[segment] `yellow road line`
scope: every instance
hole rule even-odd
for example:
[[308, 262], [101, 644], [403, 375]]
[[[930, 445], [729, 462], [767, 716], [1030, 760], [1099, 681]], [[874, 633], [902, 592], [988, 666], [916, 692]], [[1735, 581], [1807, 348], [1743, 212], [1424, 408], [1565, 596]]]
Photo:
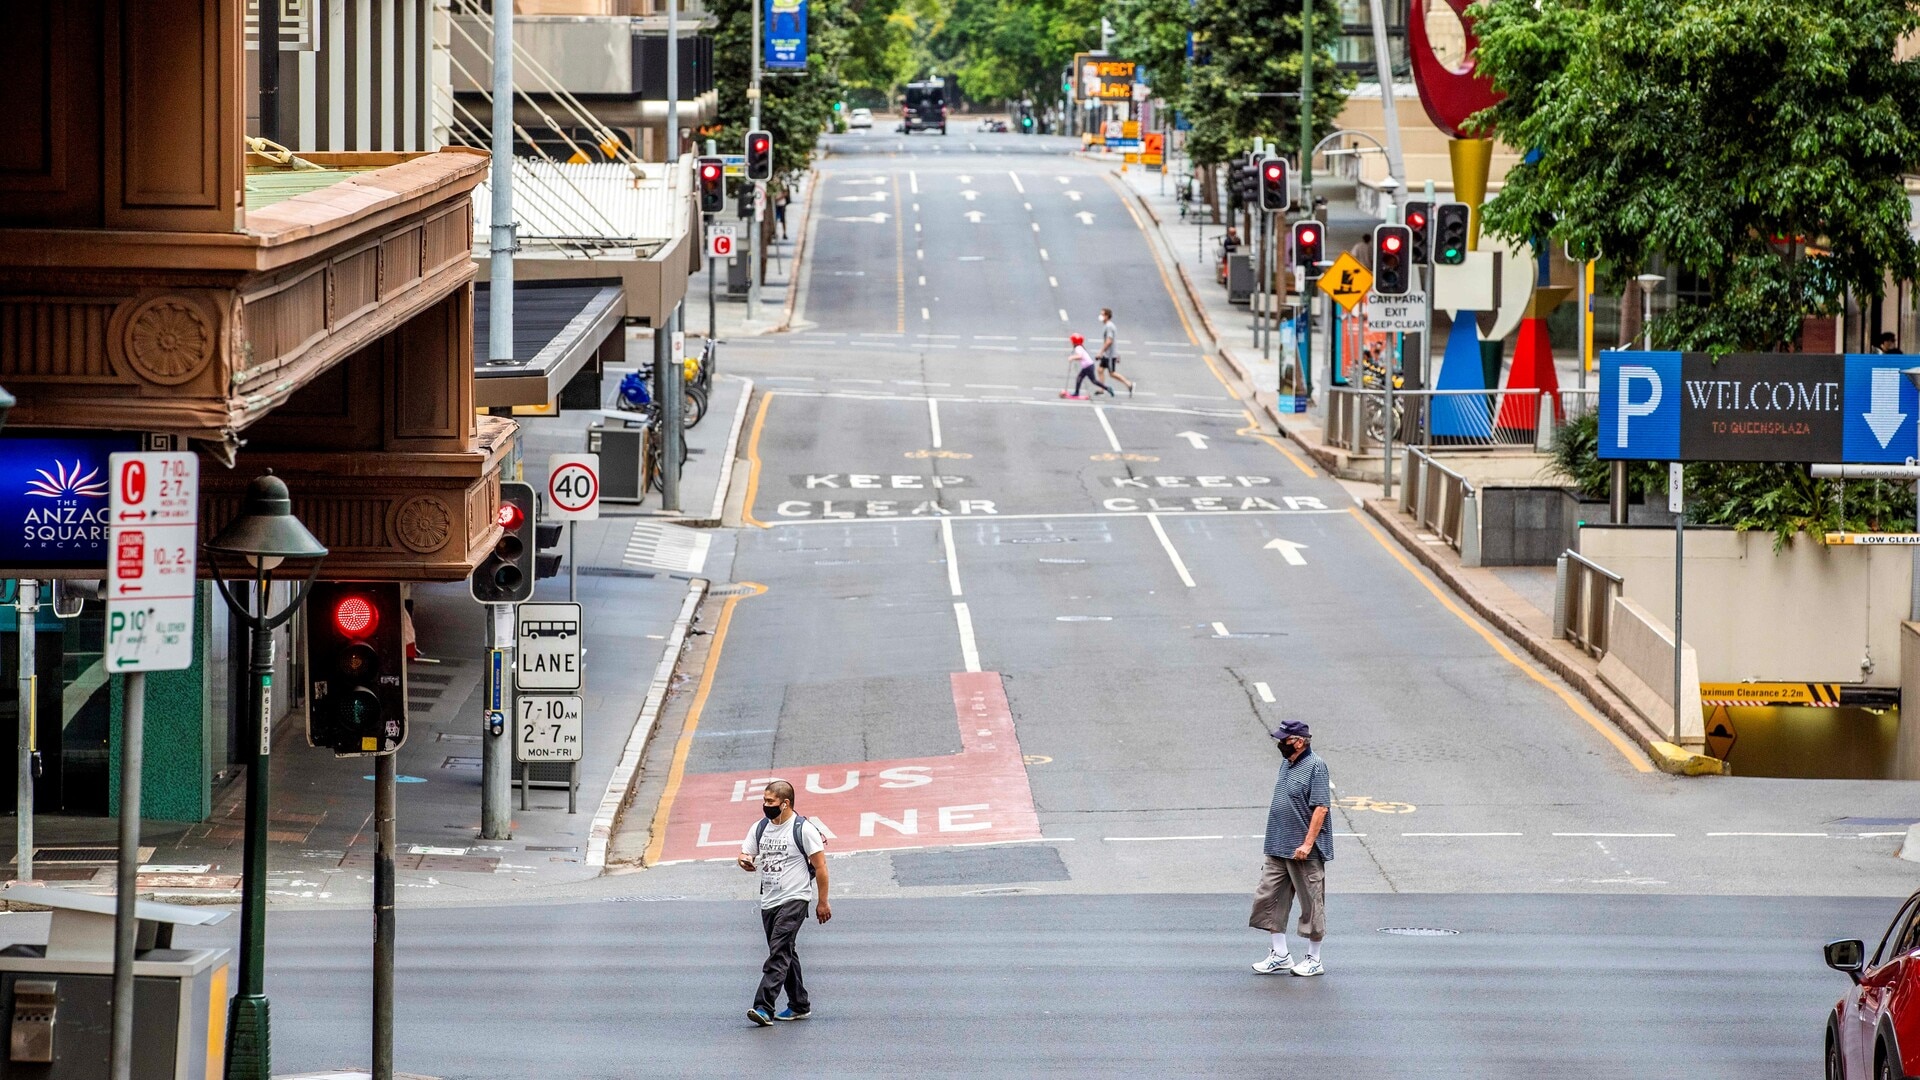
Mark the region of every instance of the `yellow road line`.
[[747, 452], [749, 472], [742, 513], [743, 522], [757, 527], [768, 528], [767, 524], [757, 519], [753, 514], [761, 468], [761, 463], [758, 447], [769, 405], [774, 391], [764, 391], [749, 437]]
[[672, 808], [684, 778], [686, 763], [701, 715], [711, 690], [735, 606], [741, 599], [764, 594], [768, 587], [754, 582], [738, 582], [739, 586], [753, 589], [750, 594], [727, 596], [716, 624], [703, 672], [680, 737], [676, 744], [668, 778], [651, 824], [649, 843], [643, 857], [643, 865], [653, 865], [658, 861], [664, 848], [667, 826]]
[[1646, 756], [1624, 738], [1616, 728], [1598, 716], [1574, 695], [1522, 658], [1470, 613], [1465, 610], [1436, 583], [1420, 571], [1408, 557], [1356, 507], [1348, 507], [1356, 520], [1375, 538], [1377, 542], [1447, 609], [1483, 639], [1499, 655], [1536, 682], [1556, 695], [1573, 711], [1616, 748], [1636, 770], [1645, 773], [1655, 771]]
[[906, 306], [904, 278], [904, 251], [903, 228], [904, 209], [901, 200], [897, 173], [892, 173], [891, 177], [893, 198], [896, 239], [896, 288], [897, 298], [896, 321], [896, 332], [904, 333]]
[[1257, 421], [1251, 412], [1243, 410], [1247, 425], [1235, 433], [1240, 435], [1259, 439], [1284, 455], [1309, 478], [1314, 478], [1318, 473], [1279, 438], [1260, 430]]

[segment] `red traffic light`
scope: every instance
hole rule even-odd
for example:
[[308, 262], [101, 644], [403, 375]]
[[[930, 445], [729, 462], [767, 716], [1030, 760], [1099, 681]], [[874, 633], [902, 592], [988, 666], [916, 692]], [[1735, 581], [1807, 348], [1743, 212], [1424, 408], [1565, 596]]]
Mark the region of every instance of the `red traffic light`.
[[764, 153], [768, 147], [768, 141], [765, 137], [753, 139], [752, 151], [755, 153]]
[[1282, 177], [1283, 173], [1281, 166], [1276, 163], [1270, 163], [1265, 170], [1266, 179], [1270, 182], [1277, 181]]
[[1318, 236], [1315, 230], [1309, 228], [1300, 230], [1299, 237], [1300, 241], [1305, 244], [1313, 244], [1317, 242]]
[[1402, 246], [1402, 242], [1400, 237], [1396, 235], [1390, 235], [1383, 238], [1383, 246], [1384, 250], [1390, 253], [1398, 252]]
[[519, 528], [525, 520], [525, 515], [518, 505], [508, 502], [503, 502], [497, 515], [496, 522], [505, 529], [512, 530]]
[[335, 626], [341, 633], [353, 638], [362, 638], [371, 634], [378, 624], [377, 611], [365, 596], [349, 595], [341, 598], [335, 606], [332, 615]]
[[1416, 212], [1407, 214], [1406, 223], [1410, 226], [1417, 229], [1424, 228], [1427, 222], [1426, 214]]
[[710, 181], [718, 179], [721, 173], [721, 167], [713, 164], [708, 164], [701, 167], [702, 180]]

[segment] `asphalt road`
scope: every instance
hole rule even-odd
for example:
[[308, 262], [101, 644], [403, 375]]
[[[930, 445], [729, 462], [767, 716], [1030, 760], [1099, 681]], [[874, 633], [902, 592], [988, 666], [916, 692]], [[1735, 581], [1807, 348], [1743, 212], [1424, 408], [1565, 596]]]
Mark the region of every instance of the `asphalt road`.
[[[1823, 1020], [1846, 980], [1818, 965], [1817, 937], [1875, 935], [1887, 914], [1876, 901], [1595, 896], [1363, 896], [1335, 898], [1325, 952], [1329, 975], [1316, 979], [1254, 976], [1247, 967], [1265, 948], [1239, 897], [1145, 895], [845, 901], [825, 928], [810, 923], [800, 936], [815, 1018], [759, 1030], [745, 1021], [764, 945], [750, 905], [670, 901], [420, 910], [401, 914], [396, 1068], [454, 1080], [593, 1079], [650, 1076], [1328, 1076], [1528, 1078], [1555, 1076], [1764, 1080], [1815, 1075]], [[364, 1064], [368, 984], [364, 917], [334, 911], [274, 913], [271, 993], [276, 1074]], [[1458, 929], [1447, 937], [1387, 936], [1378, 927]]]

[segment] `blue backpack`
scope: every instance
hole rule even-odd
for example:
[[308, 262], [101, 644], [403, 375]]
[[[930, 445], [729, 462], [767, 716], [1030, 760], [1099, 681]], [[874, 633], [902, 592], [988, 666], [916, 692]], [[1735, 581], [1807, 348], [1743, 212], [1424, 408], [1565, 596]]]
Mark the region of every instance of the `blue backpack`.
[[[806, 851], [804, 845], [804, 829], [807, 819], [796, 813], [793, 820], [794, 840], [796, 848], [800, 850], [811, 881], [817, 877], [817, 873], [810, 860], [811, 853]], [[752, 838], [757, 854], [766, 828], [770, 823], [770, 819], [763, 818], [753, 829]]]

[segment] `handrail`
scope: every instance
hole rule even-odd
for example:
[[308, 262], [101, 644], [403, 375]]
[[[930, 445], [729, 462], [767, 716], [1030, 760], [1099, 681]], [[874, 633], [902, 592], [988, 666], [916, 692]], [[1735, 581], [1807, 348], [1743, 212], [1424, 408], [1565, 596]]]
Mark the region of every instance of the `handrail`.
[[1624, 578], [1569, 548], [1556, 561], [1556, 587], [1554, 621], [1555, 637], [1570, 641], [1596, 659], [1604, 657], [1609, 649], [1611, 611], [1614, 599], [1623, 592]]

